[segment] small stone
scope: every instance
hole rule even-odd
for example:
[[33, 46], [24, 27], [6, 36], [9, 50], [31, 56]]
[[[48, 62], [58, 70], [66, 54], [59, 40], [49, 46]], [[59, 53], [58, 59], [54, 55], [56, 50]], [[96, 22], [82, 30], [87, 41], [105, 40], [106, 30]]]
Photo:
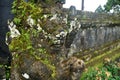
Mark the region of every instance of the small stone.
[[28, 74], [26, 73], [22, 74], [23, 77], [27, 79], [29, 79], [30, 78]]

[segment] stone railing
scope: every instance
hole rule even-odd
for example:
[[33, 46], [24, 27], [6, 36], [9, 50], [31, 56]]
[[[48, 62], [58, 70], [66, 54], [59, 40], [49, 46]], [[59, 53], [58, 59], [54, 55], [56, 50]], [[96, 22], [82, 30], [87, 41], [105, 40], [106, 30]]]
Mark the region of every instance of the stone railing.
[[[101, 13], [97, 13], [81, 11], [76, 10], [74, 6], [73, 7], [72, 9], [70, 6], [70, 9], [63, 9], [64, 14], [67, 14], [68, 16], [68, 22], [70, 22], [70, 26], [70, 29], [72, 26], [72, 29], [70, 33], [68, 33], [66, 40], [66, 47], [69, 48], [69, 54], [67, 55], [73, 55], [71, 54], [76, 53], [86, 49], [95, 48], [107, 43], [110, 42], [120, 39], [120, 17], [119, 17], [120, 15], [116, 14], [108, 13], [110, 14], [103, 13], [99, 14]], [[78, 22], [79, 23], [72, 25], [74, 24], [71, 24], [72, 23], [74, 22]]]

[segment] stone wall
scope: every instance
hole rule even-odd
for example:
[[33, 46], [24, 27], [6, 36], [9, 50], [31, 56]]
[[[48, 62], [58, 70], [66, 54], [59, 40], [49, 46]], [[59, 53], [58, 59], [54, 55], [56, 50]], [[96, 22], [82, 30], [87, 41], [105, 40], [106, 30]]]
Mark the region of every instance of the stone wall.
[[75, 17], [79, 19], [77, 20], [80, 20], [82, 22], [103, 22], [103, 21], [111, 23], [109, 22], [113, 23], [111, 22], [114, 21], [112, 22], [119, 21], [120, 17], [120, 15], [119, 14], [111, 13], [96, 13], [88, 11], [75, 10], [77, 9], [73, 6], [71, 6], [70, 9], [64, 8], [63, 7], [63, 12], [66, 14], [68, 14], [70, 19], [74, 19]]
[[76, 34], [75, 36], [74, 34], [74, 38], [71, 45], [70, 46], [70, 53], [80, 52], [78, 51], [83, 50], [93, 48], [99, 47], [100, 45], [110, 42], [120, 39], [120, 26], [110, 27], [105, 26], [107, 27], [101, 27], [103, 26], [99, 27], [95, 26], [98, 28], [88, 28], [84, 29], [80, 28], [80, 29]]
[[120, 17], [119, 17], [120, 15], [116, 14], [108, 13], [110, 14], [102, 13], [102, 14], [90, 12], [80, 11], [76, 10], [73, 6], [73, 10], [72, 8], [68, 9], [64, 9], [62, 10], [66, 13], [63, 14], [68, 14], [68, 18], [69, 26], [71, 29], [67, 36], [66, 41], [66, 48], [69, 48], [69, 54], [68, 54], [69, 56], [73, 54], [74, 53], [75, 53], [88, 49], [94, 48], [94, 49], [99, 47], [104, 44], [115, 41], [115, 40], [119, 40], [120, 38]]

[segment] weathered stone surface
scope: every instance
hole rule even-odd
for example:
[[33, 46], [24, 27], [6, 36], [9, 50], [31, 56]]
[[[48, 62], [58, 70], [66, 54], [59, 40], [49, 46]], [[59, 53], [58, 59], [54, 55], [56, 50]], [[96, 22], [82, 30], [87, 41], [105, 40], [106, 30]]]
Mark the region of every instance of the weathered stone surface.
[[[120, 25], [117, 23], [111, 22], [115, 20], [119, 20], [120, 19], [115, 17], [117, 16], [113, 16], [116, 18], [113, 20], [112, 19], [111, 15], [105, 14], [97, 14], [89, 12], [75, 11], [77, 10], [74, 8], [68, 11], [69, 12], [71, 13], [67, 15], [67, 9], [65, 13], [63, 10], [63, 12], [59, 10], [61, 8], [61, 4], [55, 2], [53, 6], [51, 1], [50, 5], [46, 5], [43, 0], [43, 6], [40, 6], [44, 9], [43, 13], [48, 14], [52, 14], [53, 16], [49, 18], [51, 19], [45, 18], [48, 19], [45, 23], [41, 25], [46, 32], [46, 33], [39, 35], [42, 36], [36, 40], [33, 40], [33, 46], [35, 49], [40, 48], [38, 45], [39, 44], [40, 45], [47, 49], [47, 50], [50, 49], [54, 51], [53, 53], [57, 53], [58, 55], [53, 57], [57, 57], [59, 58], [58, 59], [62, 58], [59, 54], [63, 52], [69, 55], [66, 57], [70, 57], [70, 58], [64, 60], [60, 62], [57, 67], [55, 64], [55, 66], [57, 69], [56, 74], [57, 72], [57, 80], [79, 80], [81, 75], [84, 68], [84, 63], [82, 60], [78, 59], [75, 57], [71, 57], [73, 54], [83, 50], [86, 49], [94, 48], [98, 47], [103, 44], [109, 42], [119, 39], [120, 39]], [[52, 71], [48, 68], [49, 67], [40, 60], [35, 58], [35, 57], [28, 53], [19, 53], [21, 54], [16, 54], [12, 56], [14, 57], [13, 59], [11, 69], [11, 80], [53, 80], [52, 75]], [[2, 1], [4, 2], [0, 2], [0, 8], [2, 15], [1, 13], [0, 19], [2, 19], [0, 23], [3, 26], [1, 27], [0, 25], [0, 31], [1, 29], [0, 35], [1, 35], [3, 31], [5, 33], [8, 31], [7, 24], [7, 19], [11, 18], [12, 16], [10, 12], [11, 7], [5, 6], [6, 5], [12, 6], [9, 4], [8, 3], [4, 5], [3, 3], [10, 2], [7, 0]], [[48, 34], [50, 33], [51, 34], [53, 38], [50, 38], [51, 36], [49, 38], [57, 41], [56, 44], [51, 44], [50, 47], [47, 41], [48, 40], [43, 40], [49, 37], [47, 36], [46, 38], [44, 34]], [[68, 35], [63, 37], [58, 37], [58, 34], [64, 29], [66, 29], [66, 32], [68, 29]], [[46, 58], [44, 54], [43, 56], [42, 54], [38, 57], [42, 58]], [[3, 44], [5, 40], [5, 34], [2, 37], [4, 37], [3, 43], [0, 43], [1, 44]], [[64, 46], [64, 40], [66, 37], [65, 46], [66, 47], [62, 47]], [[1, 59], [0, 62], [7, 63], [5, 61]], [[60, 6], [56, 8], [54, 7], [55, 5], [59, 5]], [[56, 58], [54, 59], [54, 63], [55, 61], [57, 65], [57, 61]], [[69, 17], [65, 17], [65, 22], [64, 19], [62, 16], [67, 16]], [[68, 49], [63, 49], [63, 48], [68, 48], [69, 50], [69, 54], [67, 50]], [[3, 76], [5, 74], [3, 71]], [[5, 8], [1, 8], [1, 7], [1, 6]], [[2, 71], [5, 69], [0, 70]], [[6, 45], [3, 46], [6, 47]], [[52, 5], [51, 7], [49, 6]], [[111, 19], [110, 21], [108, 20]], [[4, 50], [6, 49], [5, 47]], [[68, 18], [68, 22], [67, 20]], [[1, 36], [0, 37], [1, 40]]]
[[[119, 25], [110, 24], [106, 23], [102, 23], [98, 20], [98, 24], [95, 16], [98, 16], [97, 14], [95, 15], [86, 13], [86, 15], [83, 14], [84, 12], [81, 13], [81, 18], [80, 18], [78, 14], [77, 16], [75, 15], [71, 17], [74, 18], [67, 21], [71, 23], [62, 23], [63, 19], [63, 15], [59, 14], [58, 15], [59, 11], [56, 11], [54, 7], [50, 10], [53, 15], [53, 16], [48, 19], [44, 25], [43, 23], [44, 28], [46, 32], [45, 34], [51, 33], [49, 34], [54, 35], [49, 37], [49, 39], [51, 39], [55, 40], [56, 43], [54, 43], [49, 46], [48, 42], [46, 42], [45, 37], [47, 35], [42, 34], [40, 35], [41, 37], [39, 39], [33, 40], [33, 44], [35, 44], [35, 46], [39, 44], [42, 46], [44, 46], [44, 48], [54, 50], [50, 53], [56, 53], [58, 54], [53, 56], [56, 57], [53, 62], [56, 64], [54, 64], [57, 69], [56, 73], [57, 79], [58, 80], [79, 80], [82, 72], [84, 68], [84, 62], [81, 60], [74, 57], [71, 57], [73, 54], [81, 51], [87, 49], [94, 48], [98, 47], [103, 44], [109, 42], [119, 39], [120, 39], [120, 29]], [[18, 58], [13, 59], [12, 66], [11, 75], [11, 79], [14, 80], [27, 80], [25, 79], [34, 80], [53, 80], [51, 73], [51, 71], [44, 63], [39, 60], [36, 60], [35, 57], [29, 54], [23, 53], [25, 54], [20, 54]], [[62, 57], [64, 60], [62, 61], [56, 66], [58, 60], [56, 60], [56, 58], [60, 59], [61, 57], [61, 53], [65, 54], [64, 53], [68, 54], [66, 59]], [[57, 35], [61, 33], [61, 30], [65, 29], [66, 27], [68, 31], [67, 37], [65, 34], [65, 37], [59, 37], [62, 35]], [[103, 20], [105, 17], [106, 16], [102, 17], [101, 16], [100, 14], [98, 18], [98, 19]], [[69, 53], [68, 53], [67, 49], [60, 49], [63, 48], [67, 48], [69, 49]], [[38, 57], [40, 57], [44, 58], [46, 56], [42, 55]], [[41, 48], [38, 46], [34, 48]], [[64, 43], [64, 39], [66, 39], [65, 41], [65, 45]], [[82, 18], [84, 20], [80, 20]], [[94, 20], [93, 22], [92, 24], [92, 20]], [[66, 45], [65, 46], [65, 47], [62, 46]], [[90, 19], [90, 23], [89, 21]], [[40, 41], [41, 39], [41, 43]]]
[[68, 43], [70, 47], [69, 54], [70, 55], [74, 54], [72, 53], [80, 52], [80, 50], [83, 50], [91, 48], [95, 48], [99, 47], [99, 46], [109, 42], [113, 42], [112, 41], [120, 39], [120, 35], [119, 37], [120, 31], [120, 27], [118, 26], [114, 27], [116, 28], [112, 27], [99, 27], [95, 26], [98, 28], [84, 28], [86, 29], [79, 28], [81, 29], [77, 32], [72, 33], [71, 31], [71, 33], [76, 35], [74, 35], [74, 39], [72, 38], [71, 40], [69, 37], [68, 41], [69, 39], [69, 43]]
[[57, 71], [57, 80], [79, 80], [82, 73], [85, 67], [85, 65], [83, 61], [84, 60], [81, 60], [75, 57], [71, 57], [67, 59], [60, 62], [60, 64], [58, 64]]
[[51, 71], [47, 64], [45, 64], [40, 60], [38, 60], [33, 56], [29, 54], [23, 53], [25, 54], [21, 53], [19, 54], [18, 55], [16, 54], [14, 55], [11, 68], [11, 78], [9, 79], [14, 80], [79, 80], [83, 71], [85, 67], [85, 65], [83, 61], [84, 60], [79, 59], [75, 57], [71, 57], [66, 59], [61, 60], [63, 61], [57, 62], [57, 65], [53, 65], [56, 67], [56, 73], [53, 75], [55, 75], [53, 78], [52, 73], [53, 73], [52, 70]]
[[11, 68], [11, 80], [52, 80], [51, 77], [52, 72], [51, 71], [47, 66], [48, 65], [46, 65], [42, 62], [39, 60], [35, 59], [35, 57], [29, 54], [21, 54], [17, 57], [14, 57]]

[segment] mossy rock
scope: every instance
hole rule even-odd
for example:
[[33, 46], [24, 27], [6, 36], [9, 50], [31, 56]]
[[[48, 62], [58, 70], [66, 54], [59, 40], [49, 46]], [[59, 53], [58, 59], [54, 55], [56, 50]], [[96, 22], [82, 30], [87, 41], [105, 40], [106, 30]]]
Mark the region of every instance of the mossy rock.
[[52, 80], [52, 74], [51, 76], [52, 72], [47, 66], [47, 65], [42, 62], [43, 61], [38, 60], [32, 55], [24, 53], [19, 53], [21, 54], [15, 54], [12, 62], [11, 71], [11, 80], [27, 80], [25, 79], [34, 80]]

